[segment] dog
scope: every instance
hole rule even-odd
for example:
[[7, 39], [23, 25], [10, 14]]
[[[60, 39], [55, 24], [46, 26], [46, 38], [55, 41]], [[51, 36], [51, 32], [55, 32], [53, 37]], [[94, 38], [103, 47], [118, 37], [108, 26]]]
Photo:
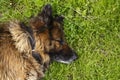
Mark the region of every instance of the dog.
[[73, 61], [77, 59], [77, 55], [76, 54], [68, 45], [64, 38], [63, 25], [63, 21], [64, 17], [62, 16], [57, 15], [53, 16], [52, 13], [52, 9], [51, 5], [47, 4], [49, 5], [47, 5], [43, 8], [42, 12], [37, 15], [37, 16], [32, 18], [30, 21], [30, 26], [32, 27], [36, 43], [36, 45], [35, 50], [39, 52], [41, 55], [42, 51], [44, 55], [43, 59], [45, 59], [44, 62], [45, 63], [49, 61], [51, 59], [55, 61], [63, 63], [67, 63], [67, 64], [72, 62]]
[[29, 26], [26, 26], [24, 23], [17, 21], [10, 22], [8, 26], [6, 28], [5, 26], [0, 28], [0, 79], [3, 80], [37, 80], [42, 78], [43, 76], [44, 78], [44, 73], [47, 69], [49, 66], [51, 60], [63, 63], [70, 63], [76, 59], [77, 57], [76, 53], [68, 46], [64, 38], [63, 25], [63, 19], [65, 19], [61, 16], [53, 16], [52, 13], [52, 9], [51, 5], [47, 4], [43, 9], [38, 15], [30, 19], [29, 24]]

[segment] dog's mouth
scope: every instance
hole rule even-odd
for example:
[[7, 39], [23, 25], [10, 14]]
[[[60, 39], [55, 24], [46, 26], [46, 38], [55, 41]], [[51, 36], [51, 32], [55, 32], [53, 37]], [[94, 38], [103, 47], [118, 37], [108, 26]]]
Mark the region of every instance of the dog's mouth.
[[55, 59], [54, 57], [54, 61], [61, 62], [59, 63], [69, 64], [76, 60], [77, 57], [73, 58], [72, 60], [72, 58], [68, 60], [59, 59]]
[[50, 53], [51, 60], [55, 61], [66, 64], [70, 64], [71, 63], [77, 59], [77, 57], [76, 53], [72, 53], [72, 54], [65, 55], [61, 53]]

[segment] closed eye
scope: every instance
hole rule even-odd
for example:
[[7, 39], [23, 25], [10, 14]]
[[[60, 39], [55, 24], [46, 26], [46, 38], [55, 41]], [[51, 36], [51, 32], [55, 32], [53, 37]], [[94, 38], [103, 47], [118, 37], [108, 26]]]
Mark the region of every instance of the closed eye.
[[62, 46], [64, 43], [64, 41], [62, 40], [53, 40], [59, 42]]

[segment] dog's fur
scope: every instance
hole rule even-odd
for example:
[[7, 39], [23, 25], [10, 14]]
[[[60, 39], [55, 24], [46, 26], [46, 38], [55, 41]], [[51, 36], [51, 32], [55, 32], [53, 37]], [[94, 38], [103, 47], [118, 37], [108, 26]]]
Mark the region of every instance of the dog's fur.
[[76, 59], [76, 55], [74, 51], [69, 47], [65, 41], [64, 37], [63, 28], [63, 17], [61, 16], [57, 16], [53, 17], [52, 13], [52, 9], [50, 5], [46, 5], [43, 9], [41, 13], [40, 13], [35, 17], [31, 18], [29, 24], [32, 27], [27, 27], [25, 24], [18, 21], [16, 21], [10, 22], [8, 26], [6, 27], [4, 26], [0, 28], [0, 80], [37, 80], [43, 77], [44, 76], [44, 72], [48, 67], [51, 59], [52, 60], [53, 60], [64, 63], [69, 63]]
[[19, 23], [20, 22], [11, 22], [9, 26], [9, 27], [4, 26], [4, 29], [2, 26], [0, 30], [1, 30], [0, 35], [0, 80], [36, 80], [40, 77], [43, 77], [44, 75], [43, 70], [43, 66], [39, 64], [38, 63], [32, 56], [32, 51], [29, 41], [29, 34], [23, 29], [21, 27]]
[[63, 21], [64, 17], [62, 16], [58, 16], [57, 14], [54, 18], [52, 14], [52, 9], [50, 5], [46, 5], [43, 9], [41, 13], [40, 13], [35, 17], [34, 17], [30, 20], [30, 24], [34, 32], [33, 31], [36, 43], [36, 45], [35, 50], [39, 52], [41, 55], [42, 51], [44, 56], [43, 55], [44, 62], [42, 63], [45, 63], [49, 61], [49, 58], [56, 61], [64, 63], [69, 63], [76, 59], [77, 57], [76, 53], [68, 46], [64, 38], [63, 25]]

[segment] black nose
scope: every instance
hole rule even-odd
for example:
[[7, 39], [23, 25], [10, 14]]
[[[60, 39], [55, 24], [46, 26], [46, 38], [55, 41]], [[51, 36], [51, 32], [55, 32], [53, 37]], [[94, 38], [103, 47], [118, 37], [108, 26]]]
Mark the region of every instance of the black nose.
[[77, 59], [78, 57], [76, 53], [73, 53], [72, 59], [73, 61]]

